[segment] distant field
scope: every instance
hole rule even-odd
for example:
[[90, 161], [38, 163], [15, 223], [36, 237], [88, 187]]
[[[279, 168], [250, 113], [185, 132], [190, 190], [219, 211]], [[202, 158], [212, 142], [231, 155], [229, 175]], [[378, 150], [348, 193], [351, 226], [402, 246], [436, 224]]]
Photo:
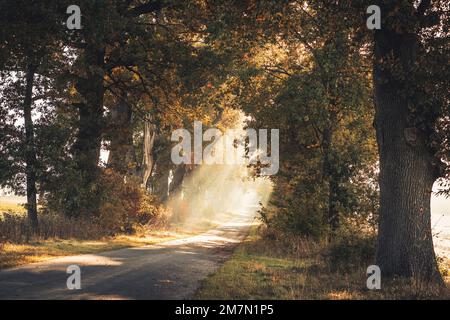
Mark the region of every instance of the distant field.
[[439, 214], [433, 214], [431, 223], [432, 223], [433, 240], [435, 247], [436, 253], [440, 256], [444, 256], [450, 259], [450, 215]]
[[0, 212], [9, 212], [9, 211], [13, 212], [24, 213], [25, 209], [23, 205], [26, 201], [26, 198], [22, 197], [12, 196], [0, 196]]

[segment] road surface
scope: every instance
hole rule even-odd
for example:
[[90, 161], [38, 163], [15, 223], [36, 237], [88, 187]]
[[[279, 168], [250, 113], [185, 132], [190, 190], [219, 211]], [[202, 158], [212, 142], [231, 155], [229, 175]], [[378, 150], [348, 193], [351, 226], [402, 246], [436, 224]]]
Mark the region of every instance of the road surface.
[[[234, 214], [231, 220], [206, 233], [188, 238], [170, 241], [154, 245], [136, 248], [129, 248], [101, 253], [66, 257], [54, 259], [11, 269], [0, 271], [0, 299], [37, 299], [41, 300], [54, 299], [188, 299], [192, 297], [199, 285], [200, 281], [215, 271], [229, 256], [235, 247], [246, 235], [255, 216], [246, 212]], [[81, 290], [68, 290], [66, 283], [69, 276], [66, 272], [68, 265], [79, 265], [81, 270]]]

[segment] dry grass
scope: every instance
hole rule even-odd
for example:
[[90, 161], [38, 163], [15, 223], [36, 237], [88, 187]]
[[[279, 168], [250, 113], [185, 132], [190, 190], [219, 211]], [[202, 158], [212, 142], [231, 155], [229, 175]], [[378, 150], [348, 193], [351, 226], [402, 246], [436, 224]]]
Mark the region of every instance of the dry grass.
[[18, 266], [19, 265], [43, 261], [53, 258], [63, 256], [82, 254], [94, 253], [130, 247], [138, 247], [181, 238], [192, 236], [194, 232], [178, 232], [168, 230], [164, 231], [154, 231], [144, 236], [127, 236], [123, 235], [119, 236], [106, 238], [99, 240], [52, 239], [19, 244], [15, 243], [0, 243], [0, 269]]
[[77, 219], [54, 213], [49, 209], [44, 210], [39, 206], [39, 226], [36, 233], [32, 230], [27, 218], [25, 207], [14, 202], [0, 198], [0, 269], [7, 268], [29, 263], [39, 262], [56, 257], [81, 254], [94, 253], [128, 247], [137, 247], [180, 238], [188, 237], [208, 230], [217, 224], [206, 221], [198, 221], [193, 225], [177, 225], [169, 226], [168, 219], [171, 213], [152, 197], [144, 193], [139, 187], [131, 184], [123, 185], [122, 178], [110, 172], [105, 177], [111, 190], [110, 196], [97, 215]]
[[3, 213], [0, 217], [0, 242], [23, 243], [27, 243], [33, 241], [52, 239], [68, 239], [75, 238], [80, 240], [93, 239], [98, 239], [107, 235], [107, 230], [100, 225], [92, 221], [80, 219], [72, 219], [59, 215], [39, 215], [39, 227], [37, 233], [33, 233], [29, 223], [25, 214], [15, 213]]
[[68, 218], [63, 215], [39, 213], [39, 227], [37, 233], [32, 232], [25, 213], [20, 211], [21, 206], [9, 205], [6, 211], [0, 211], [0, 269], [41, 261], [61, 256], [100, 252], [128, 247], [137, 247], [180, 238], [188, 237], [210, 229], [216, 225], [206, 221], [187, 228], [175, 225], [170, 227], [165, 223], [152, 220], [151, 223], [133, 225], [133, 235], [120, 233], [112, 235], [108, 224], [93, 220]]
[[[366, 269], [370, 262], [364, 261], [365, 249], [359, 250], [364, 254], [358, 254], [354, 247], [351, 251], [355, 258], [348, 257], [346, 262], [338, 266], [332, 264], [333, 259], [332, 254], [335, 249], [324, 243], [317, 243], [302, 239], [281, 239], [262, 237], [260, 232], [254, 229], [246, 241], [238, 247], [231, 259], [222, 266], [219, 271], [205, 280], [196, 294], [196, 298], [201, 299], [339, 299], [434, 299], [438, 298], [449, 299], [450, 295], [446, 292], [437, 293], [429, 290], [423, 290], [418, 285], [398, 281], [387, 284], [382, 282], [382, 290], [367, 290], [366, 285]], [[450, 260], [441, 260], [441, 269], [450, 269]], [[450, 278], [446, 277], [449, 286]]]

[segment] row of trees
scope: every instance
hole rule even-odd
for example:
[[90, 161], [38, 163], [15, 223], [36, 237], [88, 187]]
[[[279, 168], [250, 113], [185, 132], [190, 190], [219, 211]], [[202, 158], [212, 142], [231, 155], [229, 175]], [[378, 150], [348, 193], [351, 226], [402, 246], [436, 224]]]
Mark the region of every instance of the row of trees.
[[[224, 116], [224, 109], [239, 109], [250, 115], [252, 128], [280, 128], [280, 173], [272, 179], [275, 186], [271, 205], [261, 212], [268, 225], [281, 230], [314, 237], [333, 237], [347, 219], [373, 221], [379, 211], [377, 263], [385, 276], [420, 277], [432, 282], [441, 283], [433, 248], [430, 221], [430, 197], [433, 183], [440, 178], [448, 178], [450, 162], [448, 88], [448, 2], [439, 0], [401, 1], [280, 1], [193, 1], [81, 0], [76, 4], [82, 9], [82, 30], [69, 30], [64, 26], [68, 1], [4, 0], [0, 2], [0, 70], [1, 74], [0, 135], [0, 183], [27, 193], [29, 218], [34, 229], [38, 227], [36, 195], [41, 194], [48, 208], [69, 216], [90, 217], [98, 213], [106, 199], [103, 175], [110, 169], [120, 177], [120, 184], [140, 184], [162, 200], [180, 185], [191, 169], [184, 166], [174, 167], [170, 160], [170, 131], [175, 128], [191, 126], [195, 118], [209, 125], [217, 124]], [[374, 3], [381, 7], [382, 28], [373, 32], [366, 28], [366, 8]], [[105, 168], [98, 163], [102, 147], [111, 151]], [[166, 183], [172, 169], [172, 185]]]
[[168, 141], [171, 129], [193, 122], [194, 116], [207, 121], [206, 114], [214, 119], [215, 110], [195, 103], [196, 98], [220, 71], [225, 58], [221, 52], [206, 45], [202, 21], [206, 18], [207, 9], [183, 2], [152, 1], [145, 4], [139, 1], [81, 1], [77, 4], [82, 10], [82, 30], [70, 30], [64, 26], [67, 18], [66, 10], [70, 3], [66, 1], [1, 1], [1, 50], [2, 106], [1, 139], [2, 183], [19, 192], [26, 190], [28, 217], [33, 228], [38, 229], [36, 197], [38, 192], [49, 208], [73, 217], [90, 217], [99, 211], [107, 189], [101, 182], [102, 169], [99, 160], [102, 147], [111, 151], [106, 166], [130, 181], [158, 190], [159, 195], [166, 195], [167, 175], [171, 168], [167, 156], [170, 152]]

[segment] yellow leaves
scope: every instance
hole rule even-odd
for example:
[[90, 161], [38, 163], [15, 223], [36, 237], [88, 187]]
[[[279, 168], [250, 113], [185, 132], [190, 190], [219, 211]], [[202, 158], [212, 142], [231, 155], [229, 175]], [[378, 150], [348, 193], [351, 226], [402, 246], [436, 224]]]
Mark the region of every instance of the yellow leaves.
[[135, 73], [134, 72], [132, 77], [133, 81], [139, 81], [140, 79], [140, 78], [139, 74]]
[[77, 88], [76, 90], [75, 86], [72, 85], [69, 89], [69, 94], [71, 97], [75, 97], [78, 93]]
[[113, 76], [118, 76], [127, 70], [123, 67], [116, 67], [112, 69], [112, 72], [111, 72]]
[[127, 163], [126, 165], [128, 169], [135, 169], [137, 165], [135, 162], [127, 162]]
[[135, 66], [130, 68], [126, 68], [121, 66], [120, 67], [116, 67], [112, 69], [111, 73], [114, 78], [121, 77], [127, 77], [133, 81], [140, 81], [141, 77], [140, 78], [138, 67]]

